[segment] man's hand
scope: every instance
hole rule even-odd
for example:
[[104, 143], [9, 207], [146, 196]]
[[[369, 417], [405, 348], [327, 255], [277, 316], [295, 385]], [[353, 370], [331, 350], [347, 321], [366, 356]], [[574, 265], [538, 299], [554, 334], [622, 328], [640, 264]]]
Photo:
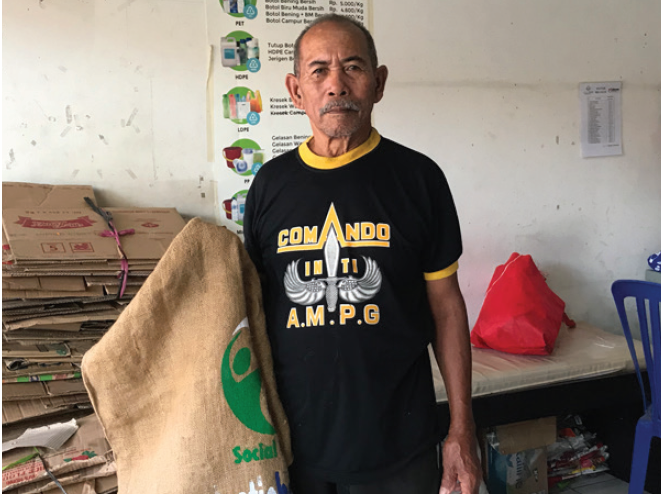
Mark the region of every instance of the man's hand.
[[482, 477], [480, 464], [477, 452], [477, 442], [473, 432], [453, 433], [451, 430], [443, 446], [442, 458], [443, 462], [443, 477], [439, 494], [449, 494], [453, 492], [461, 492], [461, 494], [478, 494]]

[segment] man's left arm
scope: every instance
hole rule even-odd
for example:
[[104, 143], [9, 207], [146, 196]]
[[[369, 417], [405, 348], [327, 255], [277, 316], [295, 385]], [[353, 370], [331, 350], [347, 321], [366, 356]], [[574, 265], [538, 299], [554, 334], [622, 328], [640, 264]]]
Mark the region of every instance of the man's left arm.
[[462, 494], [478, 494], [481, 477], [481, 470], [477, 452], [478, 448], [471, 405], [471, 376], [472, 370], [470, 340], [465, 303], [459, 287], [457, 272], [440, 280], [427, 281], [428, 297], [435, 324], [434, 352], [447, 390], [451, 420], [448, 436], [443, 447], [442, 457], [444, 470], [440, 494], [446, 494], [460, 490]]

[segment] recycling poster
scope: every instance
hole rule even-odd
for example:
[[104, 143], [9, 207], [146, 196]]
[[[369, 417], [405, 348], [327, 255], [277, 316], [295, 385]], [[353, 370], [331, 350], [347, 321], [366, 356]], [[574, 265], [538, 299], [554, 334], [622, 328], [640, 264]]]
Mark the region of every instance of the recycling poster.
[[369, 0], [207, 0], [206, 6], [209, 53], [209, 71], [207, 85], [207, 99], [208, 157], [214, 164], [221, 224], [242, 236], [246, 195], [254, 177], [265, 162], [301, 144], [311, 133], [307, 117], [292, 104], [284, 82], [287, 73], [293, 73], [294, 55], [294, 41], [302, 30], [318, 16], [333, 13], [350, 16], [369, 27]]

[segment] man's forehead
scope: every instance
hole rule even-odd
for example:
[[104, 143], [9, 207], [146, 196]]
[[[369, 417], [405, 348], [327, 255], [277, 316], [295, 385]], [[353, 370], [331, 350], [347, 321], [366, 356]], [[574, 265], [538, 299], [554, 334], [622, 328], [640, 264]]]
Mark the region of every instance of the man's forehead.
[[367, 41], [363, 32], [357, 27], [348, 23], [340, 23], [333, 21], [327, 21], [312, 27], [302, 38], [300, 44], [300, 53], [302, 58], [316, 58], [319, 53], [314, 53], [324, 48], [335, 48], [340, 46], [340, 41], [345, 41], [346, 45], [351, 46], [355, 52], [347, 55], [353, 57], [357, 57], [368, 60], [368, 52]]

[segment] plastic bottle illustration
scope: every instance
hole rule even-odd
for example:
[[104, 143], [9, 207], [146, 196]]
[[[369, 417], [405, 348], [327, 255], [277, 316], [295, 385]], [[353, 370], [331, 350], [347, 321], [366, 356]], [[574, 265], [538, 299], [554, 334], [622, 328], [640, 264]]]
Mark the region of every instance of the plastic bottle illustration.
[[254, 38], [249, 38], [247, 42], [247, 55], [248, 59], [255, 58], [255, 59], [259, 59], [259, 44], [258, 39]]
[[245, 65], [247, 61], [248, 56], [247, 55], [247, 51], [246, 40], [244, 39], [240, 39], [237, 44], [238, 48], [237, 50], [238, 52], [238, 56], [239, 64], [237, 65]]
[[232, 94], [229, 94], [228, 99], [229, 97], [230, 118], [231, 119], [237, 119], [237, 104], [236, 95]]
[[[239, 214], [239, 209], [237, 197], [233, 197], [231, 201], [231, 220], [237, 222], [235, 221], [240, 221]], [[244, 207], [245, 209], [245, 205], [244, 203]]]
[[250, 103], [247, 101], [246, 96], [240, 96], [237, 105], [237, 119], [242, 120], [246, 119], [250, 110]]
[[237, 66], [241, 64], [240, 58], [240, 54], [237, 47], [237, 42], [235, 38], [231, 37], [222, 37], [221, 40], [220, 50], [221, 54], [221, 60], [222, 66], [227, 67], [233, 67]]
[[227, 119], [230, 118], [230, 111], [229, 98], [227, 94], [222, 95], [223, 116], [223, 117]]
[[238, 221], [243, 221], [245, 210], [245, 208], [246, 196], [242, 194], [238, 194], [236, 200], [237, 198], [238, 219]]

